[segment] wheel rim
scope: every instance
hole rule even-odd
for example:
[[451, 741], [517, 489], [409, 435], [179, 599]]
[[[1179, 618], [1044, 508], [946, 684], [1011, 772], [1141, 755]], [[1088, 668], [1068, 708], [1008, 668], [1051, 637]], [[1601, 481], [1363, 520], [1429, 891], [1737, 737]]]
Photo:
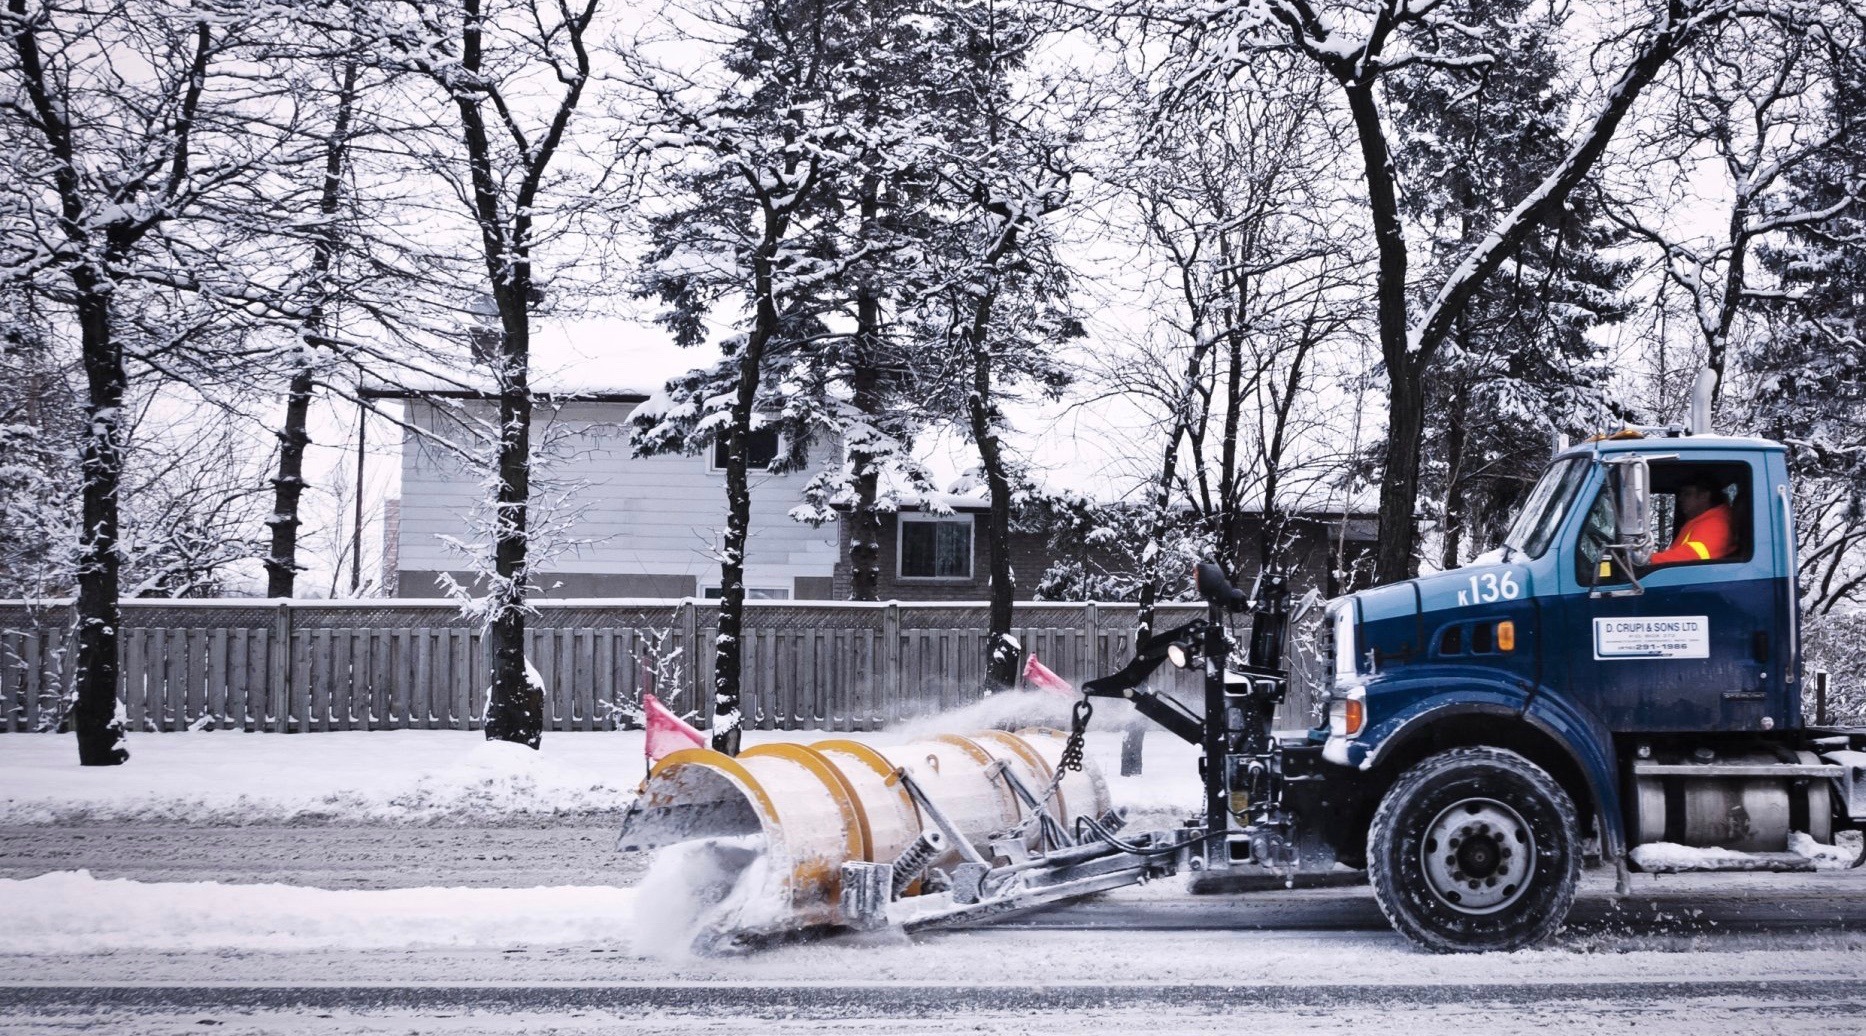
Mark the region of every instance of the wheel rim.
[[1489, 914], [1505, 908], [1520, 899], [1534, 878], [1536, 850], [1534, 832], [1515, 809], [1495, 799], [1475, 797], [1457, 801], [1439, 813], [1425, 831], [1419, 854], [1427, 885], [1439, 900], [1454, 910], [1469, 914]]

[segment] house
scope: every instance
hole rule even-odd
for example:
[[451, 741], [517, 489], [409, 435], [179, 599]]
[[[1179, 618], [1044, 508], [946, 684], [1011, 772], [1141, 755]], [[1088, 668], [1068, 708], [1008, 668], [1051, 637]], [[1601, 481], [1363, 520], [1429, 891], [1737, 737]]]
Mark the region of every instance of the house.
[[[725, 521], [723, 449], [696, 456], [634, 457], [628, 440], [628, 418], [649, 396], [639, 391], [581, 391], [569, 396], [540, 395], [534, 420], [533, 577], [544, 598], [669, 598], [717, 596], [719, 575], [717, 551]], [[484, 452], [484, 441], [461, 435], [470, 423], [494, 417], [497, 403], [481, 392], [377, 387], [364, 390], [373, 399], [402, 401], [406, 428], [401, 451], [401, 496], [393, 505], [386, 556], [393, 558], [394, 594], [401, 597], [441, 597], [441, 573], [471, 584], [466, 552], [454, 544], [479, 541], [474, 516], [486, 513], [488, 495], [480, 472], [449, 444], [473, 441]], [[816, 528], [789, 518], [813, 472], [808, 469], [784, 475], [755, 470], [751, 480], [752, 514], [746, 561], [747, 596], [768, 599], [827, 599], [832, 597], [838, 546], [835, 527]], [[751, 455], [756, 468], [766, 468], [779, 450], [775, 435], [755, 435]]]
[[[883, 600], [983, 600], [989, 593], [991, 557], [987, 528], [989, 503], [979, 497], [949, 495], [883, 516], [880, 535], [878, 597]], [[1335, 575], [1338, 566], [1349, 571], [1373, 554], [1376, 527], [1372, 514], [1304, 511], [1287, 516], [1287, 544], [1282, 556], [1290, 566], [1293, 587], [1318, 587], [1331, 597], [1341, 590]], [[1010, 538], [1011, 561], [1018, 599], [1034, 599], [1045, 574], [1068, 554], [1109, 572], [1134, 572], [1142, 544], [1070, 544], [1041, 518], [1026, 513], [1014, 521]], [[845, 517], [840, 523], [834, 590], [836, 600], [851, 597], [850, 523]], [[1247, 543], [1262, 525], [1259, 515], [1248, 515], [1244, 524]]]
[[[534, 580], [544, 598], [704, 598], [719, 594], [717, 548], [725, 521], [723, 449], [695, 456], [634, 457], [628, 441], [628, 417], [648, 396], [633, 391], [583, 391], [568, 397], [541, 396], [534, 423]], [[402, 402], [406, 429], [401, 452], [401, 496], [387, 508], [385, 553], [396, 597], [441, 597], [441, 574], [471, 584], [462, 544], [476, 541], [474, 515], [484, 515], [488, 500], [480, 472], [449, 444], [471, 441], [460, 433], [470, 422], [491, 420], [496, 404], [483, 393], [372, 387], [366, 395]], [[780, 474], [754, 471], [746, 572], [747, 596], [758, 599], [843, 600], [851, 598], [850, 521], [815, 527], [790, 518], [815, 470], [831, 457], [834, 444], [818, 443], [805, 470]], [[978, 496], [946, 495], [935, 501], [916, 501], [882, 518], [879, 598], [908, 601], [981, 600], [989, 595], [988, 504]], [[1304, 511], [1291, 517], [1289, 551], [1296, 586], [1338, 589], [1330, 582], [1345, 516]], [[1019, 599], [1032, 599], [1049, 567], [1063, 554], [1054, 531], [1026, 518], [1015, 524], [1010, 544]], [[1346, 516], [1346, 556], [1350, 562], [1372, 551], [1372, 519], [1359, 513]], [[1132, 571], [1136, 546], [1075, 547], [1107, 571]], [[779, 450], [774, 434], [755, 435], [751, 458], [756, 469], [767, 467]]]

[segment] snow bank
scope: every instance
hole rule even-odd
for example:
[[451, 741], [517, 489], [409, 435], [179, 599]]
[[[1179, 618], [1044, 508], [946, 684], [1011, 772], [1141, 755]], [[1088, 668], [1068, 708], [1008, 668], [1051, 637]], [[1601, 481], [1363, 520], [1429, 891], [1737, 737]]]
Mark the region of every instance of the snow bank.
[[301, 735], [251, 734], [227, 731], [134, 736], [131, 762], [121, 767], [77, 767], [75, 747], [68, 735], [9, 735], [0, 740], [0, 824], [140, 823], [145, 822], [232, 825], [344, 823], [436, 824], [537, 823], [607, 815], [630, 802], [643, 773], [640, 732], [547, 734], [543, 752], [504, 742], [488, 742], [477, 732], [445, 731], [336, 732]]
[[173, 952], [209, 950], [302, 951], [326, 949], [499, 948], [601, 942], [626, 944], [633, 925], [635, 890], [615, 887], [461, 888], [417, 888], [390, 890], [327, 890], [281, 885], [228, 885], [209, 882], [159, 883], [95, 879], [86, 871], [49, 874], [25, 880], [0, 880], [0, 952], [44, 954], [144, 950]]
[[[132, 761], [121, 767], [79, 767], [70, 736], [13, 733], [0, 738], [0, 824], [162, 823], [225, 826], [324, 824], [503, 825], [616, 822], [643, 778], [642, 732], [547, 732], [540, 752], [461, 731], [336, 732], [284, 735], [218, 731], [135, 736]], [[1148, 735], [1145, 777], [1119, 778], [1120, 734], [1094, 731], [1086, 750], [1108, 777], [1114, 804], [1141, 810], [1194, 810], [1199, 804], [1195, 748], [1165, 734]], [[920, 736], [919, 725], [881, 733], [747, 731], [746, 744], [851, 737], [883, 747]], [[962, 733], [991, 726], [982, 716], [959, 714], [924, 729]], [[1009, 702], [1007, 717], [1022, 707]]]

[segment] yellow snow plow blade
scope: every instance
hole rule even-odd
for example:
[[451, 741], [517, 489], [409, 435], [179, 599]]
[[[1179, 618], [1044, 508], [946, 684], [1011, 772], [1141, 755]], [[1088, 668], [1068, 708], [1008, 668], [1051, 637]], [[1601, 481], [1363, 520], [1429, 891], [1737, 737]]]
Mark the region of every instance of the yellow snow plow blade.
[[[782, 926], [840, 925], [841, 867], [846, 862], [889, 863], [938, 825], [959, 833], [980, 857], [998, 855], [994, 841], [1017, 829], [1024, 844], [1037, 849], [1043, 821], [1025, 823], [1032, 797], [1041, 798], [1061, 760], [1065, 735], [1048, 729], [1015, 732], [987, 731], [964, 737], [951, 735], [883, 748], [843, 739], [755, 746], [734, 757], [701, 748], [673, 752], [656, 764], [624, 818], [619, 845], [622, 851], [655, 849], [703, 839], [762, 838], [765, 863], [765, 919]], [[1099, 817], [1110, 809], [1105, 781], [1091, 763], [1067, 773], [1044, 810], [1066, 832], [1080, 815]], [[957, 847], [946, 845], [944, 854], [927, 862], [937, 867], [959, 859]]]

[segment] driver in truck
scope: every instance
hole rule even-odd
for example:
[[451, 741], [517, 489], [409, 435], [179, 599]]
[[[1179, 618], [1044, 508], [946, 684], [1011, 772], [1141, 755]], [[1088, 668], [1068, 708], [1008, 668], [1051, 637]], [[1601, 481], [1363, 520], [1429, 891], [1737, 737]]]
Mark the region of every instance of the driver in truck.
[[1651, 564], [1658, 565], [1686, 562], [1721, 560], [1732, 556], [1736, 551], [1734, 512], [1725, 498], [1719, 479], [1708, 473], [1694, 475], [1679, 486], [1675, 494], [1678, 530], [1670, 547], [1651, 556]]

